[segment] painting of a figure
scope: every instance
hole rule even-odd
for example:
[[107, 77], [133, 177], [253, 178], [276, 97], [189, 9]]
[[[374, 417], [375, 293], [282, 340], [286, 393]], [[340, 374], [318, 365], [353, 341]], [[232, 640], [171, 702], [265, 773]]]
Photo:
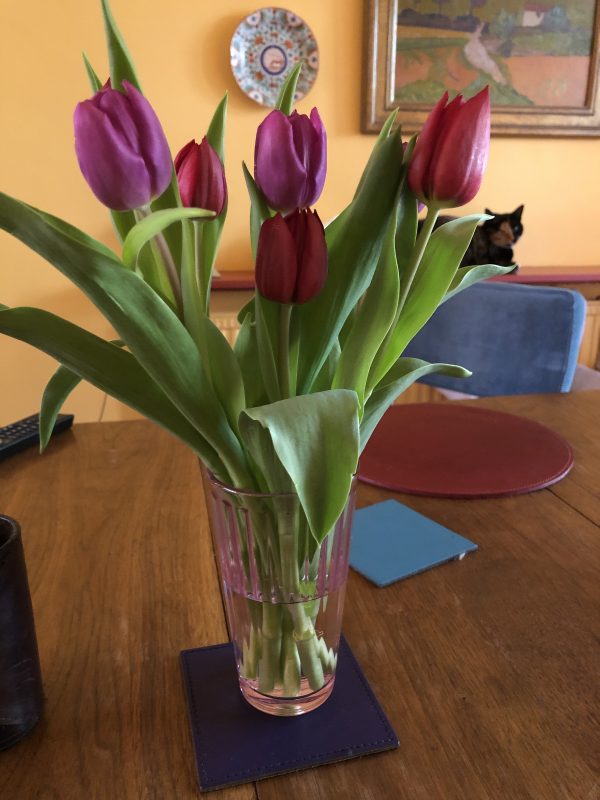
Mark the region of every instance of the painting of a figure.
[[594, 0], [415, 0], [397, 4], [393, 91], [396, 102], [406, 104], [433, 104], [445, 89], [471, 96], [486, 84], [490, 85], [492, 103], [495, 107], [518, 108], [582, 109], [589, 100], [593, 71], [590, 66], [593, 53], [596, 4]]

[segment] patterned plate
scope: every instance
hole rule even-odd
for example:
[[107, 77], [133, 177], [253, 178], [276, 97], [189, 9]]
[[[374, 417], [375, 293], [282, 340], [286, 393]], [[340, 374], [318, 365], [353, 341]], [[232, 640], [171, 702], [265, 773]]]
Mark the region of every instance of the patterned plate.
[[232, 38], [230, 49], [230, 62], [235, 79], [242, 90], [252, 99], [262, 105], [274, 107], [282, 84], [290, 71], [299, 60], [304, 60], [305, 64], [298, 83], [295, 99], [299, 100], [307, 94], [316, 79], [319, 63], [318, 47], [314, 35], [302, 18], [286, 9], [275, 7], [266, 7], [253, 12], [239, 24]]

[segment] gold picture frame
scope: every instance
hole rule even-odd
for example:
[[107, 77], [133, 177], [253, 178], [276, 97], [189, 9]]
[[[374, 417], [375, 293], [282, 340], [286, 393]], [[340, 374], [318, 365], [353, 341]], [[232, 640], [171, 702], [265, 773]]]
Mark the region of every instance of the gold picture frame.
[[392, 109], [399, 107], [399, 120], [407, 133], [419, 130], [437, 98], [447, 89], [451, 94], [460, 91], [469, 97], [486, 83], [490, 83], [492, 102], [492, 134], [518, 136], [600, 136], [600, 92], [598, 88], [600, 21], [600, 0], [550, 0], [546, 2], [528, 2], [516, 0], [365, 0], [365, 44], [361, 130], [366, 133], [378, 132]]

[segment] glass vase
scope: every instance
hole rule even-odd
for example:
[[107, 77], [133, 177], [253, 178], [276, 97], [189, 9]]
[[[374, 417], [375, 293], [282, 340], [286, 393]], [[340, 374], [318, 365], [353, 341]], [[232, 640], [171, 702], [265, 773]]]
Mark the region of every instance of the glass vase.
[[235, 490], [208, 475], [206, 485], [211, 511], [211, 527], [219, 568], [229, 630], [234, 649], [242, 695], [251, 705], [264, 712], [279, 716], [299, 715], [316, 709], [330, 696], [334, 685], [348, 566], [350, 539], [356, 484], [353, 480], [346, 507], [332, 529], [320, 544], [313, 538], [297, 494], [261, 494]]

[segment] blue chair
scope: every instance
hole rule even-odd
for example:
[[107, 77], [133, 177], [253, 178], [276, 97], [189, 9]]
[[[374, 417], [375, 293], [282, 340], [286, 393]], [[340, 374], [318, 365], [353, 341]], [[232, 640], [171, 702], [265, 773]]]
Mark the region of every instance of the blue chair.
[[422, 382], [441, 389], [477, 396], [507, 395], [533, 393], [568, 392], [572, 384], [586, 315], [586, 301], [580, 293], [566, 289], [497, 282], [484, 282], [470, 287], [444, 303], [407, 347], [404, 355], [436, 362], [456, 363], [471, 370], [474, 374], [468, 379], [451, 378], [441, 375], [427, 376]]

